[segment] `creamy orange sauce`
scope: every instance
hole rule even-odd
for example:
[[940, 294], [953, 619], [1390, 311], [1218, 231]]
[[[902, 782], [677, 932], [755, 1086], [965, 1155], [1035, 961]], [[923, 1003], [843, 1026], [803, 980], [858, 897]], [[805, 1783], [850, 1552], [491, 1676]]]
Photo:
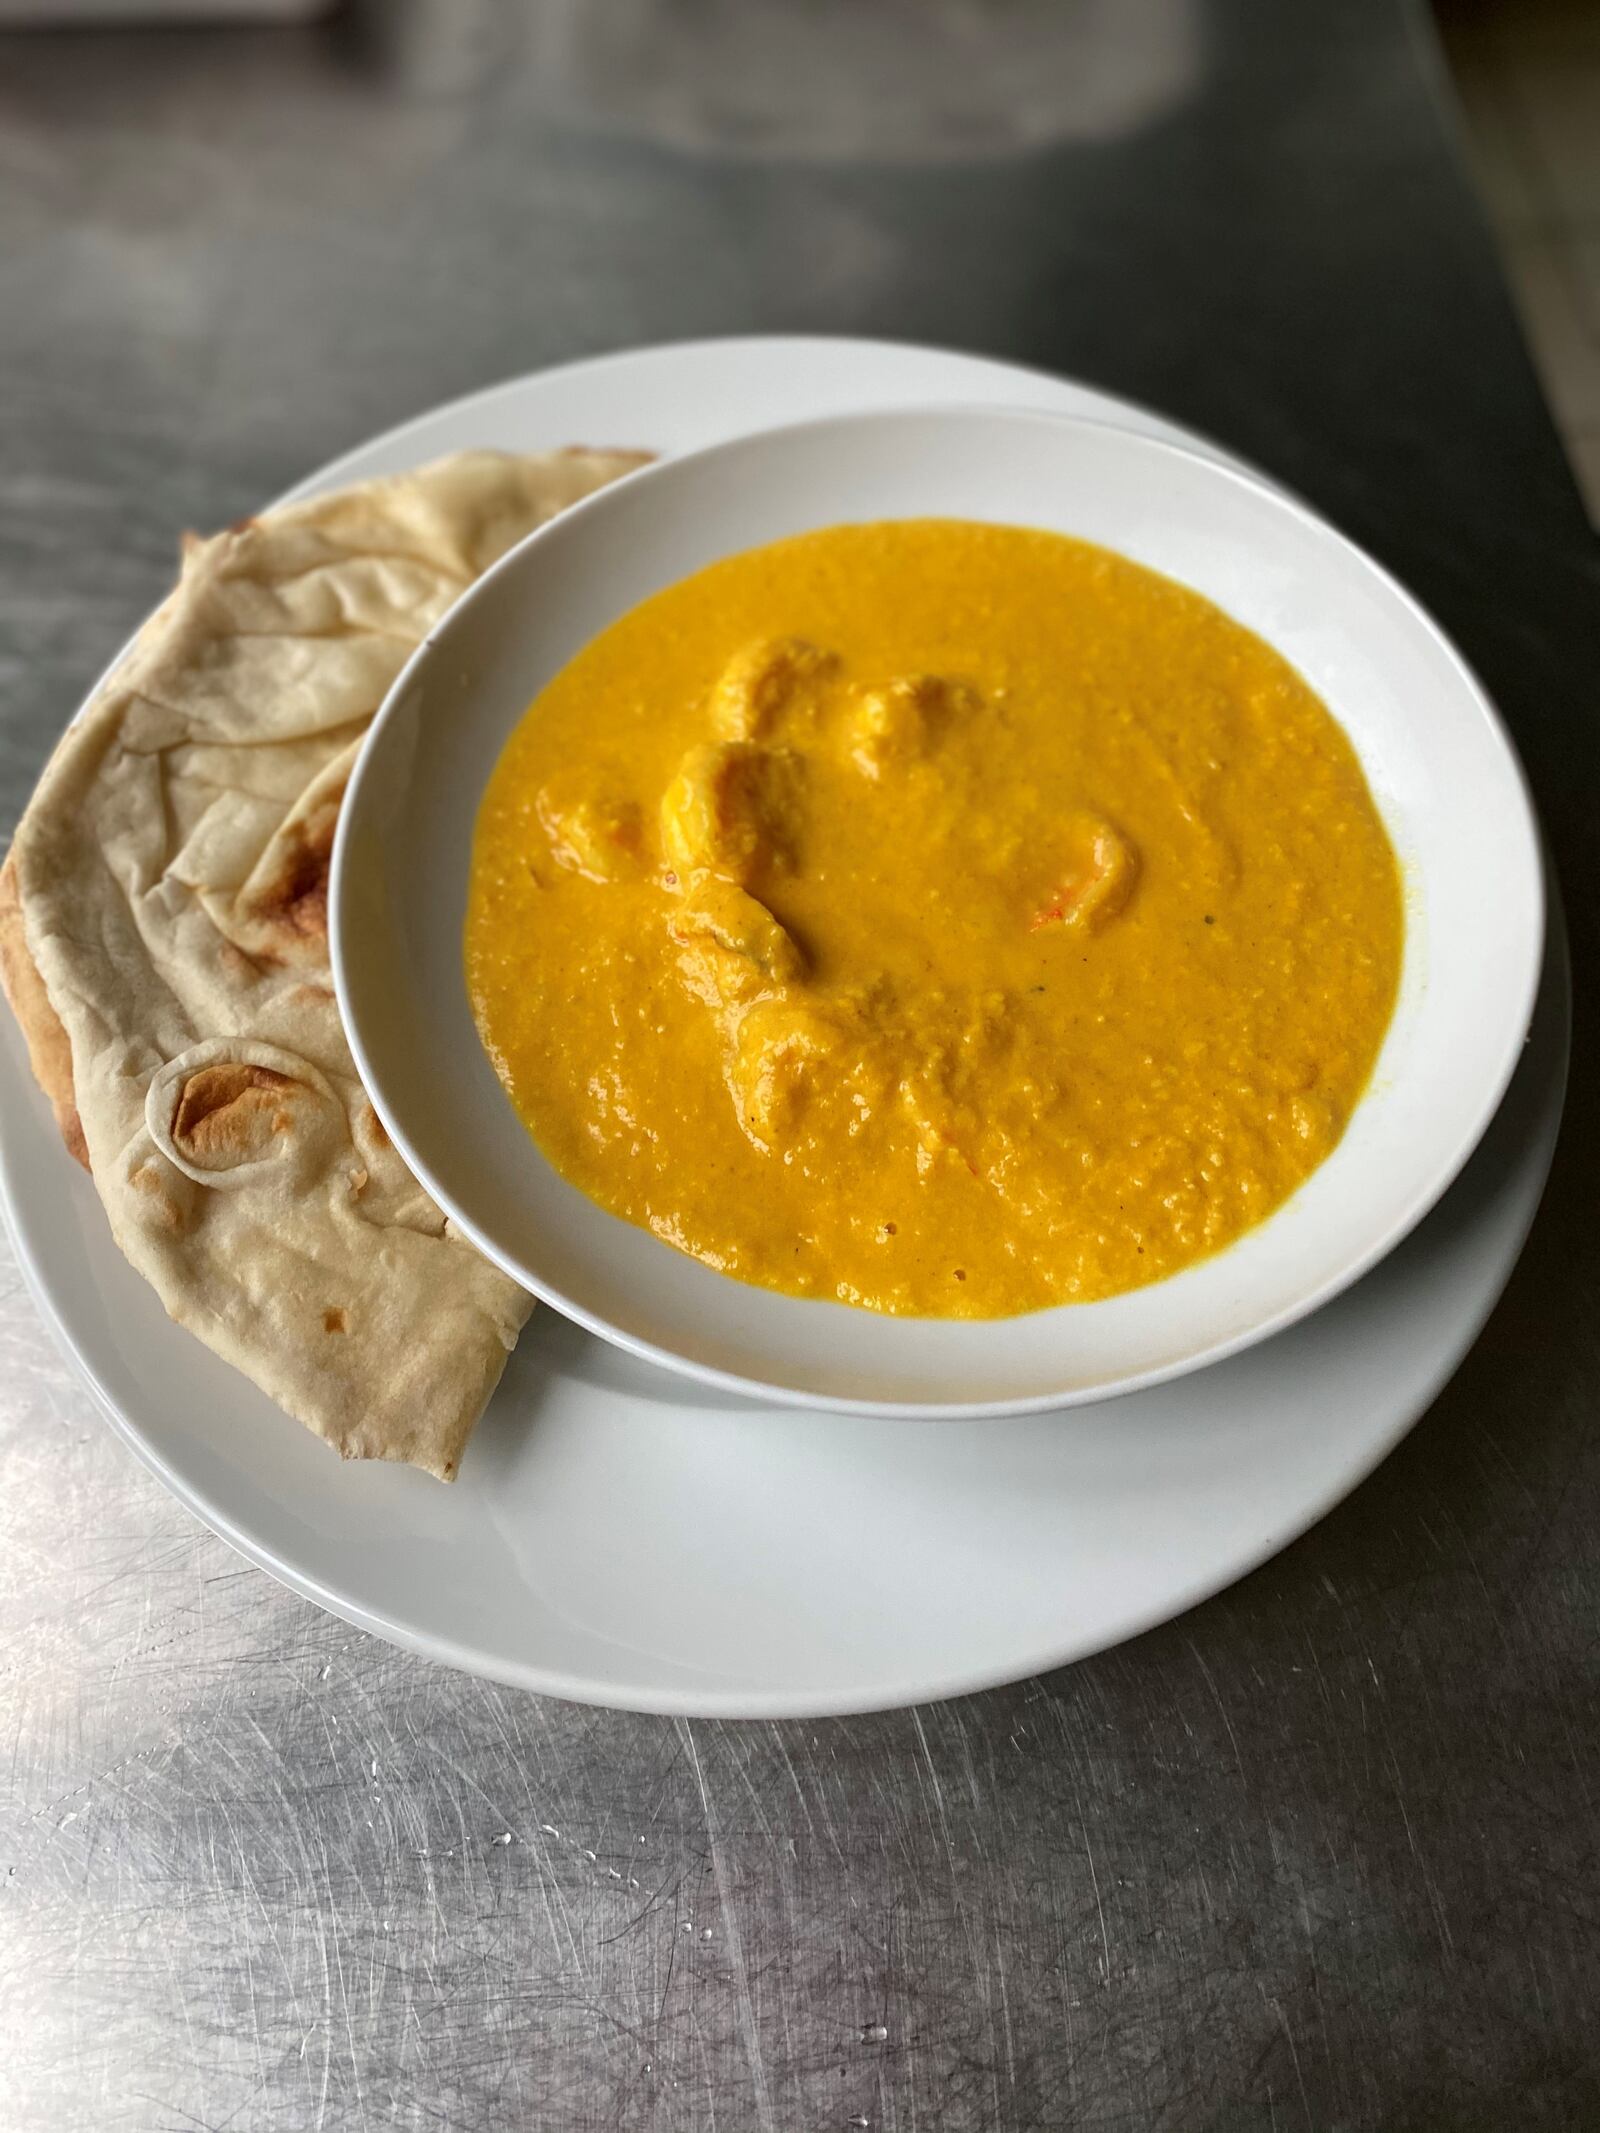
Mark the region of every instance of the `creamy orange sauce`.
[[1396, 996], [1404, 937], [1399, 869], [1353, 748], [1321, 702], [1274, 651], [1197, 595], [1116, 555], [1053, 535], [961, 521], [841, 526], [731, 558], [659, 593], [594, 640], [532, 704], [492, 776], [477, 826], [464, 954], [476, 1022], [513, 1104], [555, 1167], [602, 1205], [728, 1274], [775, 1289], [923, 1316], [1000, 1316], [1156, 1281], [1232, 1241], [1290, 1195], [1335, 1145], [1372, 1069]]

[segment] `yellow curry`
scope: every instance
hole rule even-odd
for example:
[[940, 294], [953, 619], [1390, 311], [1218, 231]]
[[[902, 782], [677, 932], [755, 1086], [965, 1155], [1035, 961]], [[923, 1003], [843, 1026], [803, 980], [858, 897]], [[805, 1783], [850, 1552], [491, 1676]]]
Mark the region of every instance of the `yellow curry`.
[[713, 1267], [766, 1287], [904, 1314], [989, 1317], [1107, 1296], [1164, 1277], [1235, 1239], [1290, 1195], [1335, 1145], [1372, 1069], [1396, 996], [1404, 933], [1398, 865], [1352, 746], [1320, 700], [1268, 646], [1196, 594], [1108, 551], [1040, 532], [952, 520], [839, 526], [729, 558], [659, 593], [609, 627], [542, 692], [507, 745], [481, 806], [464, 951], [476, 1023], [514, 1105], [552, 1164], [596, 1201]]

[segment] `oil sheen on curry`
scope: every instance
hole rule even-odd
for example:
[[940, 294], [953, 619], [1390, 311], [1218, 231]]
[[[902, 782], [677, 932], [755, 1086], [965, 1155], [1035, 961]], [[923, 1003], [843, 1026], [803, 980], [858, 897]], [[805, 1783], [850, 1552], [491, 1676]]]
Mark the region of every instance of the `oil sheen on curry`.
[[555, 1168], [600, 1204], [720, 1271], [772, 1289], [902, 1314], [986, 1318], [1112, 1295], [1168, 1276], [1260, 1223], [1329, 1155], [1367, 1083], [1396, 997], [1404, 932], [1398, 864], [1351, 743], [1285, 660], [1203, 598], [1113, 553], [1050, 534], [985, 524], [925, 520], [839, 526], [729, 558], [653, 596], [594, 640], [536, 699], [497, 764], [477, 822], [464, 953], [477, 1026], [516, 1109]]

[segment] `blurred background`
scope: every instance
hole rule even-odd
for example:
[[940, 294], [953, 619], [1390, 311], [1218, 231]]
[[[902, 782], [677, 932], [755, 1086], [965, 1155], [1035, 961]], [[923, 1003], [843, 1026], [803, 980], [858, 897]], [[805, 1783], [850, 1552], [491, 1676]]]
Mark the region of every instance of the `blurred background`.
[[1438, 0], [1437, 19], [1462, 116], [1470, 161], [1548, 397], [1593, 519], [1600, 523], [1600, 7], [1591, 0]]
[[[235, 161], [189, 117], [183, 79], [214, 72], [236, 123], [280, 134], [289, 167], [271, 216], [277, 243], [291, 240], [295, 213], [315, 217], [319, 184], [348, 197], [352, 180], [330, 164], [340, 145], [287, 100], [307, 90], [306, 39], [315, 40], [335, 64], [320, 80], [319, 102], [377, 88], [393, 97], [398, 125], [384, 144], [352, 125], [343, 148], [383, 188], [386, 161], [398, 211], [409, 176], [440, 154], [471, 153], [470, 139], [452, 140], [452, 117], [521, 96], [530, 127], [546, 121], [671, 152], [765, 163], [971, 163], [1139, 134], [1186, 98], [1207, 58], [1199, 0], [816, 0], [801, 8], [771, 0], [0, 0], [0, 28], [40, 36], [31, 55], [7, 39], [0, 53], [0, 171], [21, 194], [74, 187], [73, 133], [106, 124], [105, 93], [129, 92], [119, 123], [134, 135], [167, 102], [186, 141], [160, 172], [121, 172], [104, 257], [81, 265], [138, 287], [150, 312], [185, 302], [162, 237], [220, 187], [259, 182], [260, 160]], [[1600, 0], [1434, 0], [1433, 17], [1468, 155], [1539, 370], [1592, 516], [1600, 509]], [[883, 266], [874, 232], [841, 203], [832, 218], [808, 218], [804, 252], [786, 266], [836, 298]], [[214, 27], [219, 44], [198, 55], [191, 43], [151, 114], [138, 95], [162, 66], [161, 29]], [[107, 70], [103, 36], [73, 37], [111, 29], [155, 39]], [[575, 217], [603, 218], [605, 202], [592, 196], [566, 202]], [[405, 241], [401, 215], [383, 241]]]

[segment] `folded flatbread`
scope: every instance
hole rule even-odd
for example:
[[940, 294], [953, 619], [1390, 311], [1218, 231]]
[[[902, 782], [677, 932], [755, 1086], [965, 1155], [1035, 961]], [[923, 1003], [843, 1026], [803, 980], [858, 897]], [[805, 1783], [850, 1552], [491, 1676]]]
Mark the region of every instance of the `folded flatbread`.
[[460, 1238], [407, 1172], [363, 1094], [344, 1038], [328, 972], [327, 871], [339, 806], [362, 733], [410, 652], [471, 580], [538, 523], [639, 463], [641, 455], [581, 451], [527, 458], [480, 451], [262, 515], [212, 539], [186, 542], [179, 584], [54, 751], [0, 873], [0, 975], [68, 1145], [89, 1168], [119, 1246], [180, 1322], [347, 1457], [399, 1458], [450, 1479], [531, 1303]]

